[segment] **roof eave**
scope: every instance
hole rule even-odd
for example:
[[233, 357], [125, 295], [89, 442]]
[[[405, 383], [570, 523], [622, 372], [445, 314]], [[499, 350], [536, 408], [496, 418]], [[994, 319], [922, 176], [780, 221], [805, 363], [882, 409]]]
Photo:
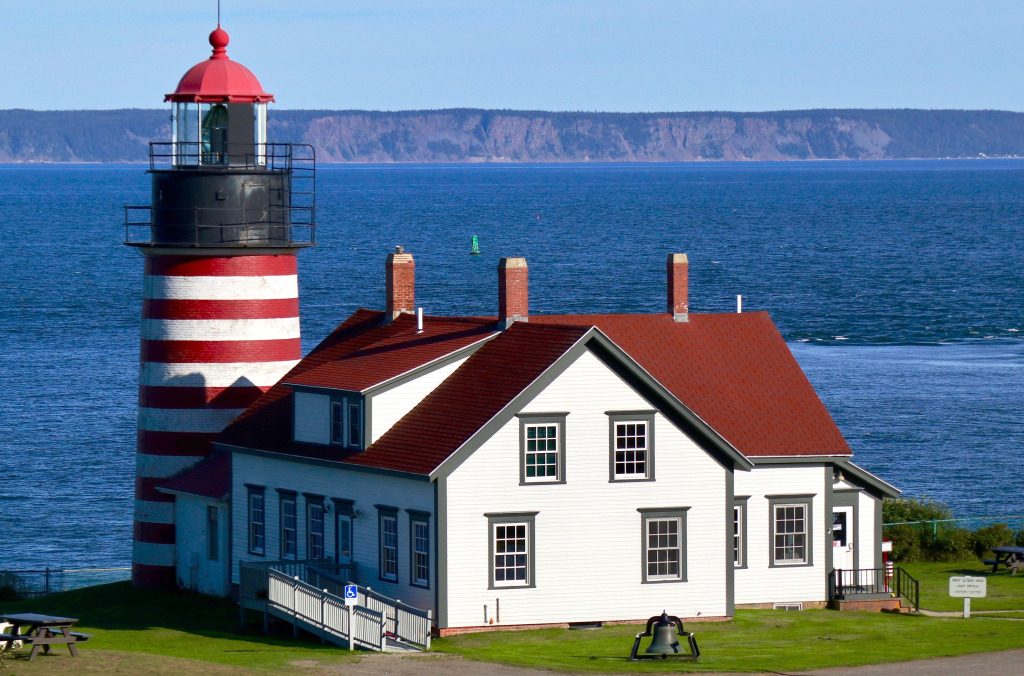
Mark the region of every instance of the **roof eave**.
[[317, 465], [376, 474], [382, 474], [421, 481], [425, 481], [433, 479], [429, 475], [413, 472], [383, 468], [346, 462], [344, 459], [338, 460], [333, 460], [308, 456], [297, 453], [287, 453], [218, 442], [211, 442], [215, 448], [228, 452], [294, 462], [297, 461]]

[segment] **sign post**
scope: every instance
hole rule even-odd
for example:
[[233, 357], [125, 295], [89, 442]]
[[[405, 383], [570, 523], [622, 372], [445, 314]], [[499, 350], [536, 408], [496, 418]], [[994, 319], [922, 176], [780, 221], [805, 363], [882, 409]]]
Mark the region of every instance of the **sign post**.
[[983, 577], [962, 576], [964, 577], [949, 577], [949, 595], [952, 597], [962, 597], [964, 600], [964, 606], [963, 617], [966, 619], [970, 617], [970, 598], [982, 598], [986, 596], [987, 588], [987, 579]]
[[354, 584], [347, 584], [344, 588], [344, 602], [348, 610], [349, 649], [354, 651], [354, 635], [355, 631], [354, 624], [354, 608], [358, 603], [358, 587]]

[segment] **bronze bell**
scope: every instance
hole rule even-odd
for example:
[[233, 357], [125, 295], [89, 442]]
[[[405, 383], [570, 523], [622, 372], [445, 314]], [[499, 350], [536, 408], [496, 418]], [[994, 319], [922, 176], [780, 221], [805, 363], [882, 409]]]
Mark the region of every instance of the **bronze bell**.
[[649, 654], [659, 654], [663, 655], [680, 653], [676, 623], [671, 620], [665, 611], [652, 627], [652, 642], [645, 652]]

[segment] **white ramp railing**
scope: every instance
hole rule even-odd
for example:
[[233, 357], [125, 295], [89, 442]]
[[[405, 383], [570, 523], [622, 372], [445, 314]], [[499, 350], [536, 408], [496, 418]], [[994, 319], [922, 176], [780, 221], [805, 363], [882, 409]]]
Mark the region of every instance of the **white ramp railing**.
[[320, 632], [323, 639], [338, 642], [348, 641], [351, 647], [359, 647], [380, 651], [384, 650], [385, 634], [384, 627], [386, 620], [382, 613], [369, 608], [355, 606], [351, 608], [353, 626], [349, 625], [350, 610], [341, 598], [301, 581], [297, 576], [290, 577], [276, 570], [268, 569], [267, 603], [269, 607], [309, 626], [312, 630]]

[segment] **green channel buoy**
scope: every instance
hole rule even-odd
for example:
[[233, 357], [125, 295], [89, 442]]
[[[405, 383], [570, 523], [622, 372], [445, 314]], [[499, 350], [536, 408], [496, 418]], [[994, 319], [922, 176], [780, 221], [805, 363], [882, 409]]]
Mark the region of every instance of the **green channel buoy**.
[[471, 248], [470, 255], [480, 255], [481, 253], [479, 246], [479, 242], [478, 237], [474, 235], [471, 239]]

